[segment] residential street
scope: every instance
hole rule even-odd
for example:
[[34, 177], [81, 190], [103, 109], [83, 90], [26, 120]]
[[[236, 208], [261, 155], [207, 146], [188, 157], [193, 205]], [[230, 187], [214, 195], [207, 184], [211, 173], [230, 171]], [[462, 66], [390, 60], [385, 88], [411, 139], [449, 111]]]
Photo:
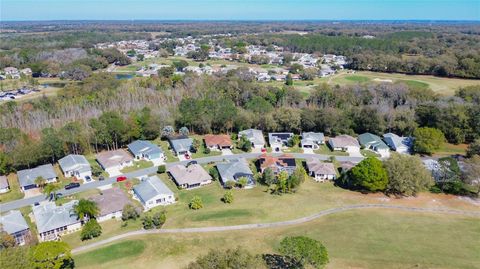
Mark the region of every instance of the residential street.
[[360, 205], [352, 205], [324, 210], [312, 215], [292, 220], [269, 223], [243, 224], [244, 225], [224, 226], [205, 227], [195, 228], [183, 228], [175, 229], [139, 230], [126, 233], [87, 245], [73, 249], [72, 252], [73, 254], [84, 251], [126, 238], [128, 237], [147, 234], [161, 234], [184, 233], [199, 233], [216, 232], [238, 230], [248, 230], [266, 228], [273, 228], [299, 224], [305, 223], [324, 216], [340, 212], [351, 210], [369, 208], [394, 209], [412, 212], [423, 212], [443, 214], [453, 214], [477, 217], [480, 217], [480, 211], [472, 211], [456, 210], [444, 208], [432, 208], [412, 207], [378, 204], [362, 204]]
[[[43, 195], [39, 195], [32, 197], [13, 201], [0, 204], [0, 213], [24, 207], [35, 203], [44, 201], [47, 198]], [[100, 181], [97, 180], [91, 183], [83, 184], [78, 188], [68, 190], [62, 189], [59, 193], [65, 196], [80, 192], [89, 190], [107, 185], [116, 182], [117, 176]], [[193, 159], [194, 160], [201, 164], [239, 158], [253, 159], [259, 157], [262, 153], [241, 153], [243, 154], [238, 154], [219, 156], [215, 156]], [[150, 174], [156, 173], [157, 167], [155, 166], [124, 174], [129, 179], [139, 177]], [[296, 158], [303, 158], [305, 159], [311, 157], [319, 158], [321, 160], [327, 160], [332, 156], [328, 155], [298, 153], [291, 153]], [[338, 161], [346, 161], [357, 162], [361, 161], [364, 157], [335, 156]], [[167, 163], [166, 167], [181, 163], [181, 164], [185, 164], [193, 160], [186, 160], [177, 162]], [[283, 154], [281, 153], [273, 153], [270, 155], [277, 156]]]

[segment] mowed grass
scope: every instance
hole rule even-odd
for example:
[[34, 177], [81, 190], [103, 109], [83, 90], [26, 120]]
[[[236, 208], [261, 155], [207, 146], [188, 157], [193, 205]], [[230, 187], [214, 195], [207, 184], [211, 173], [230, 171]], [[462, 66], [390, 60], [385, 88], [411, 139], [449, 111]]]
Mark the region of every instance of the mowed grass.
[[[139, 264], [143, 268], [183, 268], [198, 256], [206, 253], [211, 249], [223, 249], [241, 246], [256, 254], [277, 253], [279, 242], [286, 236], [304, 235], [321, 241], [328, 249], [330, 260], [327, 268], [472, 268], [479, 268], [480, 260], [480, 245], [477, 240], [480, 236], [480, 222], [478, 218], [451, 215], [425, 214], [391, 210], [362, 209], [334, 214], [304, 224], [279, 228], [194, 234], [162, 234], [138, 236], [97, 249], [82, 253], [74, 256], [77, 268], [138, 268]], [[125, 253], [125, 246], [129, 246], [130, 253]]]
[[0, 202], [2, 203], [11, 201], [19, 199], [21, 199], [24, 197], [24, 193], [20, 190], [20, 186], [17, 175], [14, 173], [10, 173], [7, 177], [8, 182], [10, 187], [10, 189], [8, 192], [0, 194]]
[[453, 95], [458, 88], [474, 85], [480, 85], [480, 80], [476, 80], [453, 78], [447, 78], [422, 75], [410, 75], [390, 73], [386, 73], [363, 71], [357, 71], [353, 73], [342, 71], [337, 74], [329, 78], [329, 84], [333, 85], [337, 84], [342, 85], [346, 85], [361, 84], [375, 82], [380, 83], [385, 82], [400, 83], [404, 83], [410, 87], [422, 89], [430, 88], [435, 92], [442, 95]]

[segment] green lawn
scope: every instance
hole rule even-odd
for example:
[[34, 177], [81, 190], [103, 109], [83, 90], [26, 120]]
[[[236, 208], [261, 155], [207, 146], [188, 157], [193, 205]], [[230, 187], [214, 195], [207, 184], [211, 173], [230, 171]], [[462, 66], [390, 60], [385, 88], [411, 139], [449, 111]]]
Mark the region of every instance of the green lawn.
[[348, 156], [350, 155], [346, 152], [338, 151], [333, 151], [325, 144], [322, 144], [318, 150], [314, 150], [314, 153], [319, 154], [329, 155], [344, 156]]
[[133, 165], [128, 167], [123, 168], [120, 172], [125, 173], [133, 172], [134, 171], [151, 167], [154, 165], [153, 162], [144, 160], [135, 160]]
[[303, 153], [303, 149], [301, 147], [297, 146], [293, 147], [290, 147], [282, 149], [282, 152], [287, 153]]
[[10, 173], [7, 177], [10, 187], [10, 191], [6, 193], [0, 194], [0, 202], [4, 203], [5, 202], [6, 202], [24, 198], [24, 193], [20, 190], [20, 186], [18, 180], [18, 178], [15, 173]]
[[176, 157], [170, 148], [170, 145], [168, 141], [166, 140], [162, 140], [159, 138], [153, 141], [153, 142], [161, 147], [167, 159], [166, 158], [166, 162], [174, 162], [179, 161], [178, 157]]
[[381, 210], [366, 209], [333, 214], [304, 224], [279, 228], [244, 231], [233, 231], [202, 234], [161, 234], [132, 237], [99, 249], [74, 256], [77, 268], [137, 268], [141, 264], [142, 268], [183, 268], [197, 256], [206, 253], [210, 249], [243, 247], [256, 254], [275, 253], [281, 239], [286, 236], [303, 235], [311, 237], [323, 242], [329, 253], [330, 262], [328, 268], [477, 268], [480, 263], [480, 245], [477, 240], [480, 236], [480, 223], [477, 218], [447, 215], [412, 213], [390, 210]]
[[434, 155], [441, 156], [448, 156], [457, 154], [461, 155], [465, 155], [466, 154], [466, 150], [468, 146], [467, 144], [462, 144], [456, 145], [448, 143], [444, 143], [440, 148], [439, 150], [435, 151]]
[[365, 157], [380, 157], [380, 155], [370, 150], [362, 149], [361, 150], [361, 154]]
[[197, 150], [198, 151], [194, 153], [193, 152], [191, 157], [194, 159], [197, 158], [201, 158], [211, 156], [217, 156], [221, 155], [221, 152], [219, 151], [210, 151], [210, 153], [206, 154], [205, 151], [205, 144], [203, 138], [203, 136], [199, 135], [191, 135], [190, 137], [199, 141], [200, 146], [199, 147]]

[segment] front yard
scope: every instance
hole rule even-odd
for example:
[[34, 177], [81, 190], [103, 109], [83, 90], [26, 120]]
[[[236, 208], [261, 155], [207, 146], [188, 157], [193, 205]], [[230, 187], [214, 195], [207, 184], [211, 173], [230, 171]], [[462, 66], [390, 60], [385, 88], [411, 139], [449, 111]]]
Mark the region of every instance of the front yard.
[[144, 169], [150, 167], [154, 166], [153, 162], [144, 160], [135, 160], [132, 166], [130, 166], [123, 168], [123, 169], [119, 171], [124, 174], [138, 170]]
[[331, 155], [340, 156], [348, 156], [350, 155], [346, 152], [338, 151], [332, 151], [326, 144], [322, 144], [319, 149], [315, 150], [314, 151], [315, 154]]
[[1, 194], [0, 195], [0, 202], [2, 203], [11, 201], [19, 199], [21, 199], [24, 197], [24, 193], [20, 190], [20, 186], [18, 180], [18, 178], [15, 173], [12, 173], [7, 176], [8, 183], [9, 181], [10, 188], [9, 192]]

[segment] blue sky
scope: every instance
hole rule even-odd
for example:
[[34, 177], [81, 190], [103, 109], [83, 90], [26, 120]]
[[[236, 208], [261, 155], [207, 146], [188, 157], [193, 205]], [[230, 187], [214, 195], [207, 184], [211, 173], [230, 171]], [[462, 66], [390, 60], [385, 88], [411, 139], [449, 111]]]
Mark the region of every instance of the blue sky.
[[295, 20], [437, 20], [480, 20], [480, 0], [328, 0], [187, 0], [0, 0], [0, 17], [1, 21], [16, 20], [136, 20], [154, 19], [159, 20]]

